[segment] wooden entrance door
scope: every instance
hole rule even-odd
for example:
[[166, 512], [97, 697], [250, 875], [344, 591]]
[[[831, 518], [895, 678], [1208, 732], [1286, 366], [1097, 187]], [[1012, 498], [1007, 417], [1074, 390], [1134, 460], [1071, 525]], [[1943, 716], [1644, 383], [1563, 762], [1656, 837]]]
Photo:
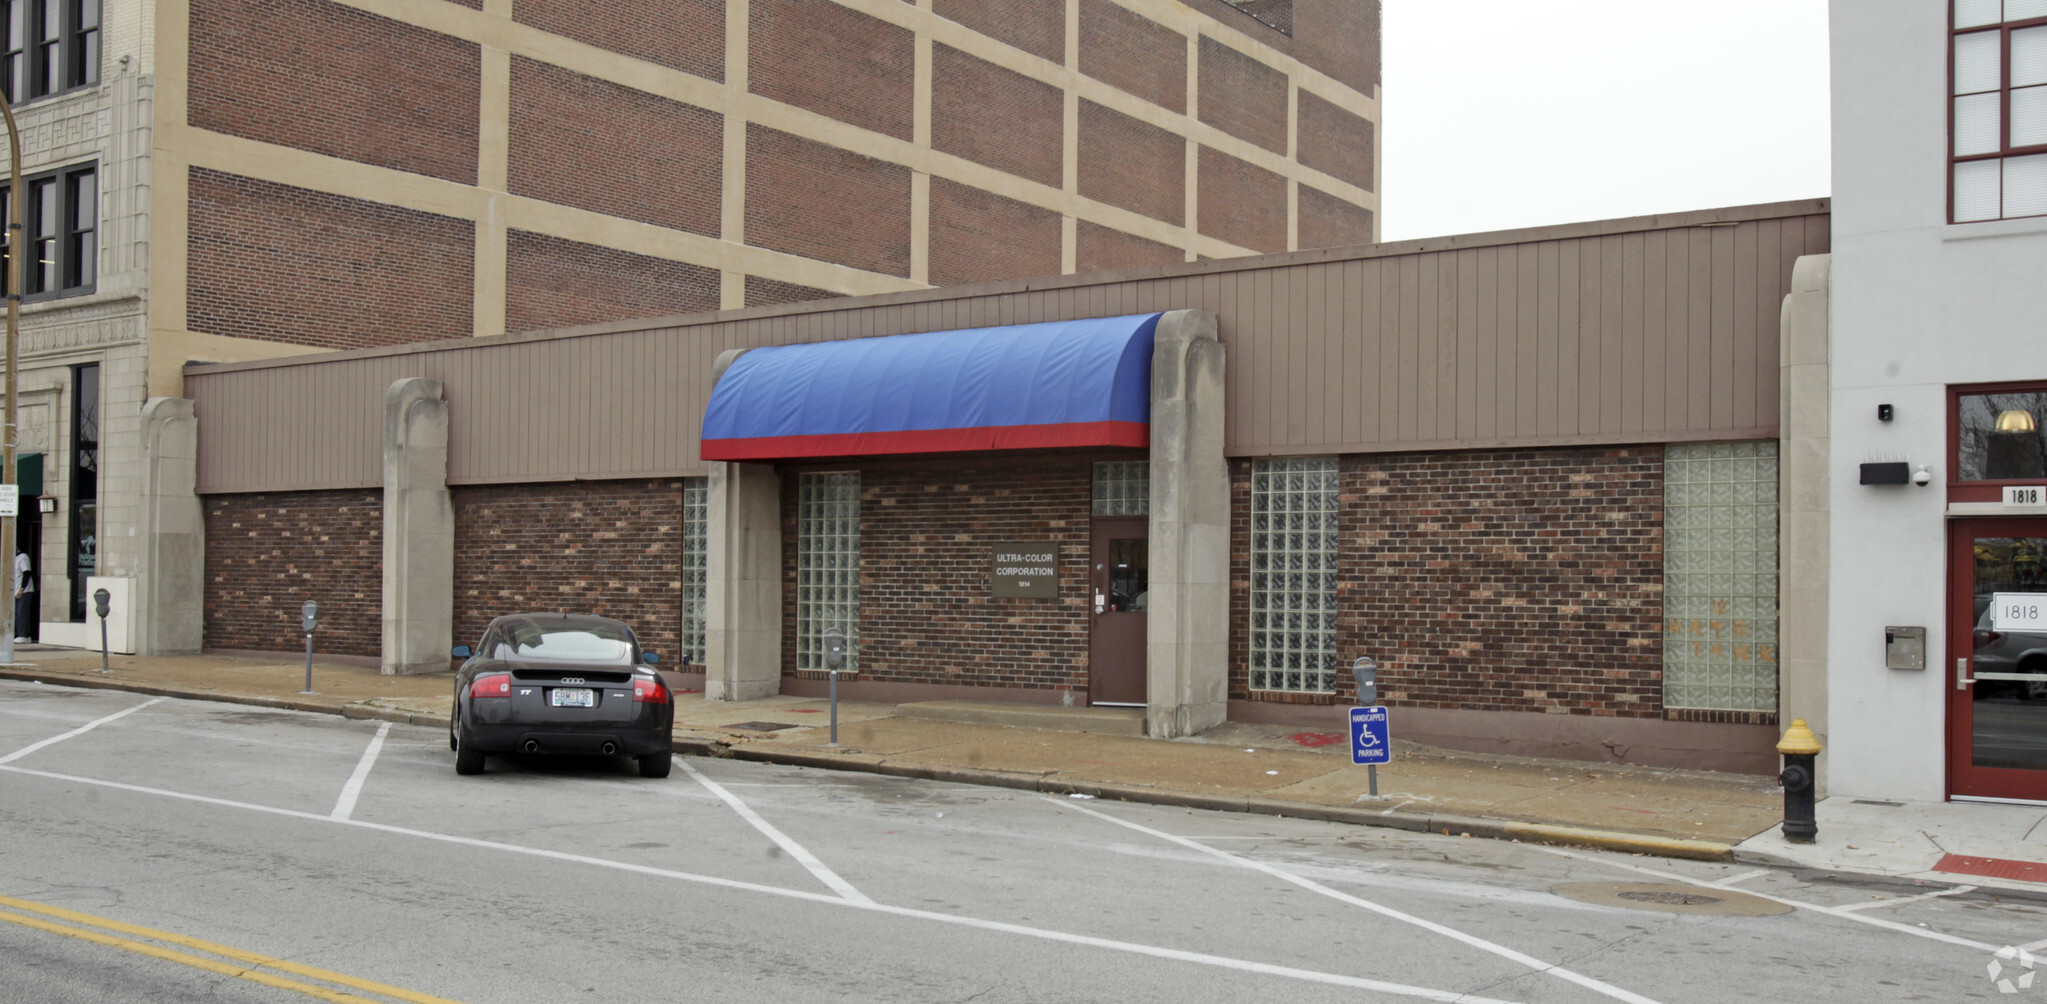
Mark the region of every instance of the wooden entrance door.
[[1950, 579], [1947, 675], [1949, 702], [1948, 757], [1949, 792], [1956, 795], [2047, 801], [2047, 624], [2042, 623], [2047, 607], [2047, 519], [1956, 520], [1950, 528]]
[[1147, 698], [1146, 644], [1148, 587], [1148, 517], [1100, 517], [1093, 519], [1090, 573], [1090, 703], [1097, 705], [1145, 706]]

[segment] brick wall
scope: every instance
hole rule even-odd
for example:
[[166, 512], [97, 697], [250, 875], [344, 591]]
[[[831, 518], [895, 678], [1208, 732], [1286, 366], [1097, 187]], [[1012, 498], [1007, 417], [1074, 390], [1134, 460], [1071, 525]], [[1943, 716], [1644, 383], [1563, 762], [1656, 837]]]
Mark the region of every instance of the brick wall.
[[875, 160], [749, 122], [746, 211], [746, 238], [751, 245], [902, 277], [908, 277], [910, 232], [910, 172], [905, 166]]
[[1198, 152], [1198, 224], [1200, 232], [1260, 252], [1278, 252], [1287, 250], [1287, 184], [1284, 177], [1203, 145]]
[[1287, 148], [1288, 83], [1284, 73], [1204, 35], [1200, 42], [1198, 71], [1200, 94], [1198, 111], [1200, 120], [1223, 131], [1274, 152], [1284, 154]]
[[321, 0], [196, 0], [191, 4], [189, 121], [192, 125], [242, 137], [469, 184], [476, 180], [480, 51], [475, 44]]
[[[1030, 460], [946, 460], [866, 466], [861, 472], [861, 587], [859, 652], [861, 680], [1053, 690], [1086, 687], [1088, 634], [1087, 577], [1092, 464], [1084, 460], [1052, 457]], [[1061, 546], [1060, 596], [1057, 600], [991, 598], [988, 585], [990, 545], [1006, 541], [1058, 541]], [[797, 469], [783, 470], [785, 552], [784, 675], [795, 674]]]
[[1326, 194], [1303, 184], [1298, 190], [1298, 237], [1300, 249], [1349, 246], [1372, 243], [1372, 211]]
[[1076, 237], [1077, 267], [1079, 272], [1085, 272], [1182, 263], [1185, 259], [1182, 249], [1081, 220], [1077, 222]]
[[521, 57], [512, 58], [508, 189], [513, 193], [614, 216], [710, 236], [719, 235], [723, 140], [722, 115]]
[[937, 15], [1055, 63], [1064, 62], [1065, 12], [1063, 3], [1039, 2], [1019, 2], [1015, 0], [934, 0], [933, 10]]
[[1184, 177], [1185, 138], [1083, 99], [1079, 103], [1078, 194], [1168, 223], [1181, 224], [1184, 220]]
[[193, 167], [189, 173], [188, 289], [187, 326], [196, 331], [335, 349], [369, 347], [470, 336], [472, 328], [474, 224], [455, 219]]
[[[725, 41], [725, 5], [723, 0], [519, 0], [512, 8], [515, 21], [604, 49], [722, 82]], [[469, 6], [480, 6], [480, 0], [472, 0]]]
[[[1338, 663], [1369, 653], [1380, 663], [1380, 696], [1391, 706], [1639, 717], [1661, 717], [1662, 452], [1659, 447], [1595, 447], [1346, 456], [1340, 459]], [[1231, 695], [1250, 696], [1248, 670], [1250, 460], [1232, 461]], [[1341, 673], [1338, 692], [1329, 702], [1348, 701], [1353, 684]]]
[[1375, 135], [1373, 123], [1303, 89], [1298, 97], [1299, 131], [1297, 154], [1300, 163], [1368, 191], [1374, 190], [1374, 149]]
[[1109, 0], [1081, 0], [1079, 23], [1079, 67], [1082, 72], [1174, 112], [1186, 111], [1186, 38], [1181, 34]]
[[1305, 64], [1327, 74], [1362, 94], [1372, 94], [1381, 82], [1381, 0], [1293, 0], [1291, 14], [1294, 27], [1293, 55]]
[[455, 516], [454, 631], [457, 643], [474, 643], [492, 617], [514, 612], [555, 611], [596, 614], [621, 620], [632, 627], [646, 649], [660, 653], [666, 665], [678, 660], [681, 613], [682, 481], [662, 480], [452, 487]]
[[716, 310], [720, 304], [720, 273], [715, 269], [636, 254], [514, 229], [507, 238], [507, 330], [517, 332], [591, 323]]
[[745, 278], [745, 305], [750, 307], [833, 298], [845, 295], [831, 291], [750, 275]]
[[913, 91], [914, 35], [909, 31], [828, 0], [751, 0], [749, 24], [749, 89], [754, 93], [907, 141], [913, 137]]
[[930, 283], [940, 286], [1059, 274], [1061, 263], [1061, 218], [1056, 212], [1025, 204], [940, 178], [931, 179], [930, 252]]
[[941, 44], [933, 45], [932, 148], [1057, 188], [1062, 181], [1063, 97], [1061, 90]]
[[203, 643], [207, 648], [270, 651], [301, 650], [300, 607], [308, 599], [319, 602], [319, 627], [314, 640], [318, 653], [376, 657], [381, 649], [381, 564], [382, 492], [378, 489], [219, 495], [204, 497], [206, 545]]

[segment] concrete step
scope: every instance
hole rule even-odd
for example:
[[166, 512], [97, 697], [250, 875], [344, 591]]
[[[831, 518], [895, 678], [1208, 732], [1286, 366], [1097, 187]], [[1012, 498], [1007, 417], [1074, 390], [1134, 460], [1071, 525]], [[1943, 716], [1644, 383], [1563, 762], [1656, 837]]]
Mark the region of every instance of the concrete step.
[[1100, 734], [1143, 736], [1145, 732], [1145, 710], [1141, 708], [1067, 707], [1033, 704], [944, 700], [901, 704], [897, 713], [902, 717], [967, 724], [981, 724]]

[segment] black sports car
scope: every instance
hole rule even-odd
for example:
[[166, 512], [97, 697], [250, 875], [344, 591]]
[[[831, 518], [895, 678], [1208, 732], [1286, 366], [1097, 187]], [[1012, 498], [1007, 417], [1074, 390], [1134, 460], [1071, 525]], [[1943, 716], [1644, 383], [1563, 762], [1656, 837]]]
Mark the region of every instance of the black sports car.
[[652, 666], [659, 657], [642, 652], [633, 631], [623, 622], [595, 616], [534, 612], [500, 617], [491, 622], [475, 650], [456, 645], [454, 656], [467, 659], [457, 673], [450, 741], [459, 774], [481, 774], [486, 755], [511, 753], [546, 754], [624, 755], [636, 758], [642, 777], [666, 777], [671, 771], [674, 704], [670, 689]]

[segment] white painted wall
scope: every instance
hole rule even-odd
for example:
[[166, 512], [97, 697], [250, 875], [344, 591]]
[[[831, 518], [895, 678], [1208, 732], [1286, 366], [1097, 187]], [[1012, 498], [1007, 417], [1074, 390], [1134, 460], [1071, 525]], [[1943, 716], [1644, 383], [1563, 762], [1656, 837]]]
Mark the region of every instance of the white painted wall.
[[[2047, 378], [2047, 218], [1958, 225], [1945, 224], [1947, 3], [1942, 0], [1834, 0], [1831, 11], [1833, 142], [1831, 601], [1829, 624], [1830, 791], [1843, 797], [1945, 798], [1945, 713], [1955, 671], [1947, 643], [1945, 574], [1946, 388], [1949, 384]], [[1883, 627], [1921, 624], [1928, 629], [1928, 668], [1922, 672], [1885, 669]], [[1932, 488], [1859, 486], [1861, 462], [1900, 459], [1932, 468]], [[1879, 403], [1895, 406], [1894, 422], [1877, 421]]]

